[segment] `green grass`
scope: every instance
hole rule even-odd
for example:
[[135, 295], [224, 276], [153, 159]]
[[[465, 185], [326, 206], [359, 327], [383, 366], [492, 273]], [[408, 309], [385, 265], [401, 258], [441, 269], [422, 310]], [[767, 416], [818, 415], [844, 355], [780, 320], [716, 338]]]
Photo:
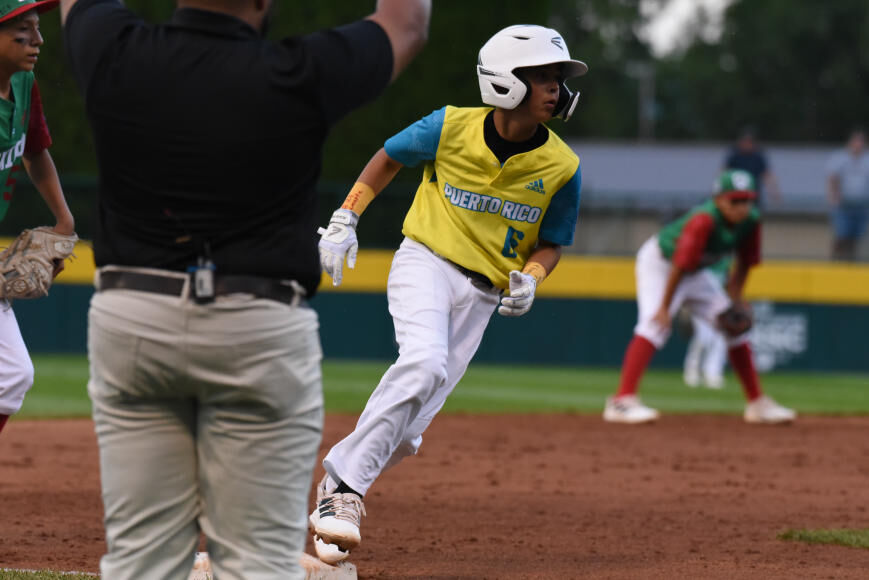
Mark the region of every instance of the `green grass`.
[[[601, 411], [604, 399], [613, 392], [618, 381], [618, 369], [608, 368], [515, 366], [473, 364], [446, 403], [445, 412], [487, 413], [548, 412], [597, 413]], [[760, 377], [765, 389], [778, 400], [804, 414], [869, 414], [869, 375], [771, 372]], [[17, 417], [84, 417], [91, 413], [86, 391], [88, 372], [86, 357], [77, 355], [35, 355], [34, 360], [36, 371], [35, 385], [25, 400], [24, 407]], [[680, 372], [675, 370], [650, 370], [644, 378], [641, 393], [645, 402], [667, 413], [739, 413], [744, 403], [738, 383], [732, 375], [728, 375], [725, 390], [688, 389], [683, 385]], [[326, 412], [359, 412], [389, 364], [385, 362], [329, 360], [323, 364]]]
[[793, 541], [799, 541], [808, 543], [841, 545], [842, 546], [869, 549], [869, 529], [834, 529], [832, 530], [789, 530], [778, 535], [778, 539]]

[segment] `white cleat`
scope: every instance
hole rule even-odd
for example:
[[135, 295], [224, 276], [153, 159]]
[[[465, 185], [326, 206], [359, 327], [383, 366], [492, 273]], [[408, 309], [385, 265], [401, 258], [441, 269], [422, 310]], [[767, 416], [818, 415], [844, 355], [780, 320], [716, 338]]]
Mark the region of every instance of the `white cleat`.
[[719, 390], [723, 388], [725, 384], [725, 379], [721, 376], [712, 376], [708, 377], [705, 377], [704, 382], [705, 386], [710, 389]]
[[625, 396], [607, 398], [605, 409], [603, 415], [604, 420], [608, 422], [631, 424], [638, 424], [656, 421], [660, 415], [658, 411], [644, 405], [636, 395], [627, 395]]
[[339, 548], [336, 544], [327, 544], [315, 534], [314, 541], [315, 552], [320, 561], [326, 564], [334, 565], [348, 558], [351, 552]]
[[744, 420], [749, 423], [758, 424], [776, 424], [793, 422], [796, 418], [796, 411], [782, 406], [769, 397], [764, 395], [746, 404], [744, 415]]
[[687, 386], [692, 388], [700, 386], [701, 382], [700, 374], [695, 371], [691, 370], [686, 370], [683, 375], [684, 382]]
[[315, 549], [319, 558], [325, 563], [333, 564], [347, 558], [351, 550], [358, 546], [361, 541], [360, 527], [361, 523], [361, 516], [366, 515], [363, 501], [358, 495], [351, 493], [328, 493], [326, 489], [326, 477], [317, 487], [317, 505], [309, 517], [309, 527], [313, 534]]

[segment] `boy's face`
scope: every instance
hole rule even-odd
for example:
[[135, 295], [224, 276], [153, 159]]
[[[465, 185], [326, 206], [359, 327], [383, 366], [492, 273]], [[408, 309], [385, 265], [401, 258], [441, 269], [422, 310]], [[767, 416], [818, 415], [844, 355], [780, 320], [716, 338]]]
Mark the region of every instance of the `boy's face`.
[[552, 119], [559, 96], [559, 87], [564, 79], [562, 72], [563, 65], [558, 63], [553, 64], [523, 68], [518, 71], [521, 76], [530, 86], [530, 91], [520, 107], [525, 107], [538, 122], [544, 122]]
[[724, 194], [725, 195], [718, 195], [715, 199], [715, 204], [718, 209], [726, 221], [731, 225], [735, 225], [740, 223], [747, 219], [753, 206], [754, 199], [742, 197], [735, 197]]
[[21, 71], [30, 71], [34, 69], [39, 53], [39, 48], [43, 43], [43, 38], [39, 30], [39, 16], [34, 9], [22, 15], [0, 24], [0, 70], [6, 71], [10, 74]]

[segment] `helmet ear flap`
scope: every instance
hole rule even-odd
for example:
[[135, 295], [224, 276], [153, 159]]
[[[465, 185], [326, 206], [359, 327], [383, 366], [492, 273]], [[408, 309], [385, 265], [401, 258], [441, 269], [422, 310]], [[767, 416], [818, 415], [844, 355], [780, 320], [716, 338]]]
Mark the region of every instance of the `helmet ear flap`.
[[515, 77], [520, 81], [525, 88], [525, 91], [522, 97], [517, 106], [522, 104], [529, 99], [532, 92], [532, 88], [530, 82], [526, 80], [525, 75], [519, 70], [511, 71]]
[[528, 92], [528, 84], [511, 72], [503, 73], [489, 69], [482, 65], [477, 64], [477, 72], [482, 100], [486, 104], [507, 109], [513, 109], [520, 104]]
[[571, 92], [563, 81], [559, 84], [559, 96], [553, 114], [553, 118], [558, 117], [565, 121], [567, 121], [572, 115], [578, 103], [579, 91]]

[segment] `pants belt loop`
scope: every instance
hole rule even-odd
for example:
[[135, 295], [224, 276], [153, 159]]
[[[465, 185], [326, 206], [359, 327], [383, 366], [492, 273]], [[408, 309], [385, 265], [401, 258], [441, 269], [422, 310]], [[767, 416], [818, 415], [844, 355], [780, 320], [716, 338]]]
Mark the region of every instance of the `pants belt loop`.
[[289, 285], [294, 289], [294, 295], [290, 304], [290, 306], [294, 308], [297, 307], [302, 299], [306, 294], [304, 287], [297, 281], [293, 279], [294, 280], [289, 280]]

